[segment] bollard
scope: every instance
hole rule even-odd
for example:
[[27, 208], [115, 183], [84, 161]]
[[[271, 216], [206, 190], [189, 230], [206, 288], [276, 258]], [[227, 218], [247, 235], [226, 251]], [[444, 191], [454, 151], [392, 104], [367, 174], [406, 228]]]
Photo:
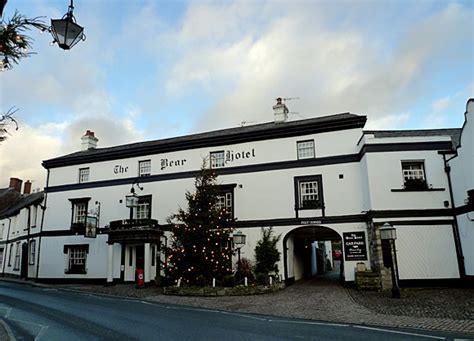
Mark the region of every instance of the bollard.
[[177, 287], [180, 287], [181, 283], [181, 278], [179, 278], [177, 282]]
[[272, 285], [273, 279], [273, 277], [271, 276], [269, 276], [269, 284]]
[[217, 279], [213, 278], [212, 283], [212, 287], [215, 288], [216, 284], [216, 280]]
[[246, 276], [244, 279], [244, 285], [247, 286], [248, 286], [248, 280]]

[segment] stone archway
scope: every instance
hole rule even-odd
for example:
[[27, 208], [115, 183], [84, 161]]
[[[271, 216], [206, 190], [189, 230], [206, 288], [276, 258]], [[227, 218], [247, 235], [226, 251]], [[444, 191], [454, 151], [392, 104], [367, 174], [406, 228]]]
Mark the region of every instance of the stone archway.
[[[284, 274], [286, 283], [289, 284], [297, 280], [304, 278], [309, 278], [317, 273], [321, 273], [321, 267], [325, 268], [325, 263], [327, 258], [332, 256], [332, 249], [327, 250], [327, 245], [331, 245], [332, 241], [342, 241], [341, 235], [334, 230], [328, 227], [315, 225], [303, 226], [297, 227], [286, 234], [283, 239], [284, 260]], [[340, 278], [343, 279], [343, 258], [341, 254], [340, 273]], [[321, 263], [321, 258], [324, 263]]]

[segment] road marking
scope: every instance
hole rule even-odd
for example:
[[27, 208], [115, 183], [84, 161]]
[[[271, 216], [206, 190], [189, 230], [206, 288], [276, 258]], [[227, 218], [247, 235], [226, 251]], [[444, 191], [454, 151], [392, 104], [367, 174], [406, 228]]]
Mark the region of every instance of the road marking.
[[219, 313], [228, 315], [237, 316], [245, 318], [257, 320], [262, 321], [271, 321], [265, 318], [261, 318], [250, 315], [248, 315], [236, 313], [221, 311], [216, 311]]
[[356, 328], [372, 330], [384, 332], [391, 333], [406, 335], [422, 337], [435, 339], [444, 340], [447, 338], [430, 335], [414, 333], [405, 332], [379, 328], [363, 326], [354, 325], [353, 327]]
[[141, 301], [139, 302], [147, 305], [154, 305], [156, 304], [145, 301]]
[[0, 307], [0, 309], [2, 309], [6, 310], [6, 312], [3, 317], [5, 318], [9, 318], [10, 314], [11, 314], [12, 308], [10, 307]]
[[351, 325], [346, 324], [334, 323], [318, 322], [306, 321], [302, 321], [282, 320], [274, 320], [270, 319], [268, 320], [269, 322], [286, 323], [302, 324], [315, 325], [333, 326], [342, 327], [348, 327]]
[[37, 341], [41, 340], [41, 338], [46, 330], [50, 327], [48, 326], [43, 326], [40, 331], [36, 336], [34, 340]]

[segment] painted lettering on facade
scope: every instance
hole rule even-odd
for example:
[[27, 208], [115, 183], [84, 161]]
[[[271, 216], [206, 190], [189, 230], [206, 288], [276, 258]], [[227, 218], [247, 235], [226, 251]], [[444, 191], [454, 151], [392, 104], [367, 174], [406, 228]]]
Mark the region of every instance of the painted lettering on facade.
[[321, 221], [311, 220], [304, 220], [300, 221], [300, 224], [303, 225], [320, 225], [321, 223]]
[[225, 153], [225, 164], [230, 163], [234, 161], [234, 160], [245, 159], [253, 158], [257, 155], [255, 155], [255, 150], [253, 147], [251, 151], [245, 151], [235, 152], [232, 150], [226, 150]]
[[164, 170], [165, 168], [172, 167], [184, 166], [187, 160], [185, 159], [171, 160], [167, 158], [165, 158], [160, 160], [161, 170]]
[[123, 174], [128, 172], [128, 168], [129, 168], [128, 166], [116, 165], [114, 167], [114, 174]]

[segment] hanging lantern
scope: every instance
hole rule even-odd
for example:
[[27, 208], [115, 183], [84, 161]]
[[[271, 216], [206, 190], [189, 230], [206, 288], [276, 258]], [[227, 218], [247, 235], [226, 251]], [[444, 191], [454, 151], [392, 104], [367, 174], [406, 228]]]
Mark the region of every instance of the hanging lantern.
[[81, 40], [85, 40], [85, 36], [83, 32], [83, 27], [77, 24], [75, 18], [73, 14], [73, 0], [71, 0], [71, 4], [68, 8], [68, 12], [64, 15], [62, 19], [51, 19], [51, 32], [54, 38], [54, 42], [58, 44], [59, 47], [65, 50], [69, 50]]

